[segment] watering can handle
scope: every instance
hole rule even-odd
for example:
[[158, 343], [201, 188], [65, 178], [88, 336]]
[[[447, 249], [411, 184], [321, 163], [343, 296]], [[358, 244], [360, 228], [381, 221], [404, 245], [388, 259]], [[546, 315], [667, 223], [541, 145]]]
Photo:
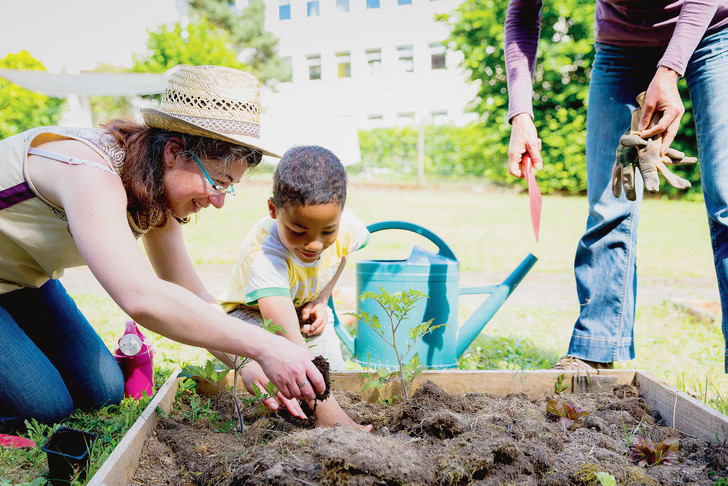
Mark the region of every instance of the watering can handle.
[[384, 221], [369, 225], [367, 228], [371, 234], [372, 233], [387, 229], [397, 229], [410, 231], [418, 234], [432, 241], [438, 248], [438, 255], [455, 260], [457, 260], [451, 248], [439, 237], [431, 231], [423, 227], [413, 223], [401, 221]]

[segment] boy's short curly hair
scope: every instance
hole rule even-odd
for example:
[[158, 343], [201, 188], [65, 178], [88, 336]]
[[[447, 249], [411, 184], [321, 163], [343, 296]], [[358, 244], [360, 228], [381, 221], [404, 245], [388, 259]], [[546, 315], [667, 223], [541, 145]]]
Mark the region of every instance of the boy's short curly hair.
[[344, 167], [338, 158], [331, 151], [319, 146], [298, 146], [290, 149], [285, 153], [278, 163], [274, 174], [272, 202], [277, 208], [294, 207], [334, 203], [339, 205], [343, 208], [346, 199], [347, 175]]

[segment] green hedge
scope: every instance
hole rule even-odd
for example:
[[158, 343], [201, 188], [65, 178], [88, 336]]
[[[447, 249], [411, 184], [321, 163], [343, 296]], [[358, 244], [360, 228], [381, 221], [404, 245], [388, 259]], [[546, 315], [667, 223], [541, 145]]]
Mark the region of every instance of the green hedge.
[[[479, 177], [487, 179], [489, 183], [501, 185], [519, 185], [525, 188], [525, 182], [509, 175], [507, 171], [507, 150], [511, 127], [506, 122], [485, 124], [481, 122], [462, 127], [450, 126], [426, 126], [425, 131], [425, 176], [470, 177]], [[551, 112], [544, 113], [536, 120], [539, 133], [549, 133], [543, 147], [544, 167], [538, 174], [539, 185], [543, 193], [560, 193], [576, 195], [586, 193], [586, 162], [585, 158], [586, 108], [576, 109], [557, 108]], [[417, 175], [417, 153], [418, 129], [413, 127], [399, 128], [382, 128], [359, 132], [362, 161], [361, 170], [368, 171], [375, 169], [388, 169], [405, 177]], [[693, 187], [687, 191], [680, 191], [662, 182], [659, 196], [692, 199], [701, 198], [701, 190], [699, 169], [697, 165], [672, 168], [674, 172], [691, 181]], [[683, 119], [681, 131], [672, 146], [691, 155], [697, 155], [694, 124], [687, 93], [683, 93], [687, 111]]]

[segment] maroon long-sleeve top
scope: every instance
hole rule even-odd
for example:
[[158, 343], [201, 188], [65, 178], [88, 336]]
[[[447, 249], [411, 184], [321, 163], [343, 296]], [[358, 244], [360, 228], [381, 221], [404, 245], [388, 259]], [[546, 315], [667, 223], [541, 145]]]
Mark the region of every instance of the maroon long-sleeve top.
[[[666, 46], [665, 52], [655, 69], [661, 65], [675, 70], [680, 76], [684, 75], [687, 64], [697, 45], [704, 35], [713, 33], [728, 25], [728, 0], [664, 0], [648, 1], [626, 0], [596, 0], [594, 32], [596, 42], [622, 46]], [[527, 113], [533, 116], [531, 100], [533, 75], [539, 38], [542, 0], [510, 0], [505, 20], [505, 55], [509, 96], [509, 107], [508, 120], [520, 113]]]

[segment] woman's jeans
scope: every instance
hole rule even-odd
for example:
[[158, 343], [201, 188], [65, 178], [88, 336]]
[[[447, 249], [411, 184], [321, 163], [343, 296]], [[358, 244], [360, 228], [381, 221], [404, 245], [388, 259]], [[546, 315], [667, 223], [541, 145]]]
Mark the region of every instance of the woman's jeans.
[[[569, 355], [597, 362], [608, 362], [633, 359], [635, 355], [633, 330], [635, 313], [637, 228], [643, 191], [641, 176], [636, 178], [637, 201], [628, 201], [624, 194], [617, 200], [611, 192], [611, 174], [620, 137], [630, 125], [631, 113], [636, 107], [636, 95], [648, 87], [665, 48], [621, 47], [597, 43], [589, 93], [587, 124], [587, 169], [589, 213], [586, 231], [578, 244], [575, 260], [575, 272], [580, 309], [569, 346]], [[728, 88], [728, 28], [703, 39], [690, 60], [685, 76], [689, 88], [698, 136], [698, 152], [704, 198], [707, 210], [722, 308], [724, 338], [728, 337]], [[676, 251], [693, 251], [677, 246]]]
[[0, 426], [21, 427], [25, 419], [34, 418], [43, 423], [55, 423], [69, 416], [75, 408], [84, 410], [121, 402], [125, 383], [122, 373], [111, 353], [57, 280], [50, 280], [39, 289], [23, 289], [0, 295]]

